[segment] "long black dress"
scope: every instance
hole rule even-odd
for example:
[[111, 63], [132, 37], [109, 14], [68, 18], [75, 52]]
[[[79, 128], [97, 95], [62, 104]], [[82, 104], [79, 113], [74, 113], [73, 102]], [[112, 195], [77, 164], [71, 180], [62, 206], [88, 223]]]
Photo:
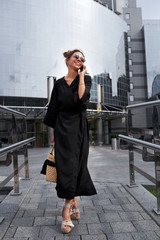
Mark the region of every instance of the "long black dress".
[[88, 124], [86, 116], [86, 105], [90, 97], [91, 79], [90, 75], [85, 75], [85, 91], [83, 96], [80, 100], [78, 94], [79, 75], [72, 81], [70, 87], [66, 81], [63, 77], [56, 81], [52, 93], [51, 98], [47, 112], [44, 121], [45, 124], [53, 128], [54, 128], [55, 148], [55, 157], [57, 169], [57, 186], [56, 184], [57, 195], [59, 198], [72, 199], [76, 196], [80, 196], [84, 195], [87, 196], [96, 194], [96, 191], [87, 168], [87, 164], [89, 148], [89, 137]]

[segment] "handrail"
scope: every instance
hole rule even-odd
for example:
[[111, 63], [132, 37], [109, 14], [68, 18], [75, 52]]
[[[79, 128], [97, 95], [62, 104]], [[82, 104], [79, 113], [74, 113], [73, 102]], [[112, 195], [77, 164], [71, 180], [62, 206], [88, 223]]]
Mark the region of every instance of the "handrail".
[[[128, 186], [132, 187], [136, 186], [135, 179], [135, 171], [139, 172], [142, 175], [148, 179], [153, 182], [153, 179], [156, 183], [157, 197], [157, 209], [152, 209], [158, 214], [160, 214], [160, 193], [159, 195], [160, 189], [160, 177], [159, 179], [160, 173], [160, 153], [159, 155], [160, 149], [160, 145], [158, 145], [141, 140], [130, 137], [124, 135], [120, 135], [118, 136], [120, 140], [123, 140], [129, 143], [129, 165], [130, 181], [130, 185]], [[137, 145], [143, 147], [142, 151], [138, 152], [138, 153], [142, 154], [143, 159], [144, 161], [153, 162], [155, 163], [155, 179], [151, 176], [142, 170], [138, 168], [134, 165], [134, 151], [140, 150], [139, 148], [135, 148], [134, 145]], [[150, 149], [154, 151], [153, 155], [152, 153], [151, 155], [148, 151], [147, 153], [147, 149]]]
[[151, 107], [160, 105], [160, 100], [154, 100], [156, 101], [151, 101], [142, 103], [134, 104], [135, 105], [130, 105], [126, 106], [126, 109], [135, 109], [145, 107]]
[[158, 145], [148, 142], [142, 140], [136, 139], [132, 137], [130, 137], [123, 135], [118, 135], [119, 139], [121, 139], [133, 144], [138, 145], [142, 145], [140, 146], [146, 147], [148, 148], [159, 152], [160, 150], [160, 145]]
[[[25, 178], [26, 180], [29, 179], [29, 175], [28, 158], [28, 153], [27, 144], [31, 142], [35, 141], [35, 137], [34, 137], [27, 139], [11, 145], [0, 149], [0, 157], [8, 153], [12, 153], [13, 159], [13, 173], [12, 173], [1, 182], [0, 183], [0, 189], [4, 186], [14, 177], [14, 193], [11, 195], [19, 195], [19, 174], [18, 174], [20, 169], [25, 166]], [[24, 160], [24, 164], [23, 162], [18, 168], [18, 154], [17, 150], [23, 147]]]
[[17, 111], [4, 106], [0, 105], [0, 110], [3, 112], [12, 114], [20, 116], [26, 117], [26, 115], [22, 113]]
[[17, 149], [18, 149], [23, 146], [26, 145], [31, 142], [35, 140], [35, 137], [31, 137], [31, 138], [18, 142], [11, 145], [3, 148], [1, 149], [0, 150], [0, 157], [9, 152], [11, 152]]

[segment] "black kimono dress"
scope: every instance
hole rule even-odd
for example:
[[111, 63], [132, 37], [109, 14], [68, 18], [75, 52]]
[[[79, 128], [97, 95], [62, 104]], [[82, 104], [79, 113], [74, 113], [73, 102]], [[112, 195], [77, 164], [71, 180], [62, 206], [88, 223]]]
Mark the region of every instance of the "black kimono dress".
[[56, 81], [52, 93], [51, 98], [47, 112], [44, 121], [45, 124], [53, 128], [54, 128], [55, 152], [55, 158], [57, 170], [57, 186], [56, 184], [57, 195], [59, 198], [72, 199], [76, 196], [87, 196], [96, 194], [96, 191], [87, 168], [87, 164], [89, 148], [89, 137], [88, 124], [86, 116], [86, 105], [90, 97], [91, 79], [90, 75], [85, 75], [85, 91], [83, 96], [80, 100], [78, 94], [79, 75], [78, 74], [69, 87], [67, 83], [64, 77], [63, 77]]

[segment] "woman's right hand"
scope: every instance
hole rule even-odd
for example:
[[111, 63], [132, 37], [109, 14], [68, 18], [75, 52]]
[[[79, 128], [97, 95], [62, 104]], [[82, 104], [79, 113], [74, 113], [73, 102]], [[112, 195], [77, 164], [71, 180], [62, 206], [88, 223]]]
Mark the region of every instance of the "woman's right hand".
[[52, 139], [51, 140], [53, 144], [55, 143], [54, 138], [54, 128], [52, 134]]

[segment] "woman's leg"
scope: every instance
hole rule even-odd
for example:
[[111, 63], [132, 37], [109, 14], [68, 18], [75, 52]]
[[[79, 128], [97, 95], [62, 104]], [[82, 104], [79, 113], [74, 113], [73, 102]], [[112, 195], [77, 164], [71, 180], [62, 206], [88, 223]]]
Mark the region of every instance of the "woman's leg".
[[[65, 206], [63, 207], [62, 214], [63, 221], [71, 222], [69, 221], [71, 221], [70, 214], [70, 208], [72, 204], [73, 200], [74, 199], [66, 199], [65, 202]], [[71, 226], [67, 225], [63, 225], [63, 229], [66, 230], [66, 231], [71, 229]]]
[[72, 211], [71, 217], [72, 219], [77, 220], [80, 218], [80, 213], [78, 207], [78, 202], [76, 197], [75, 197], [72, 202], [72, 209], [71, 213]]

